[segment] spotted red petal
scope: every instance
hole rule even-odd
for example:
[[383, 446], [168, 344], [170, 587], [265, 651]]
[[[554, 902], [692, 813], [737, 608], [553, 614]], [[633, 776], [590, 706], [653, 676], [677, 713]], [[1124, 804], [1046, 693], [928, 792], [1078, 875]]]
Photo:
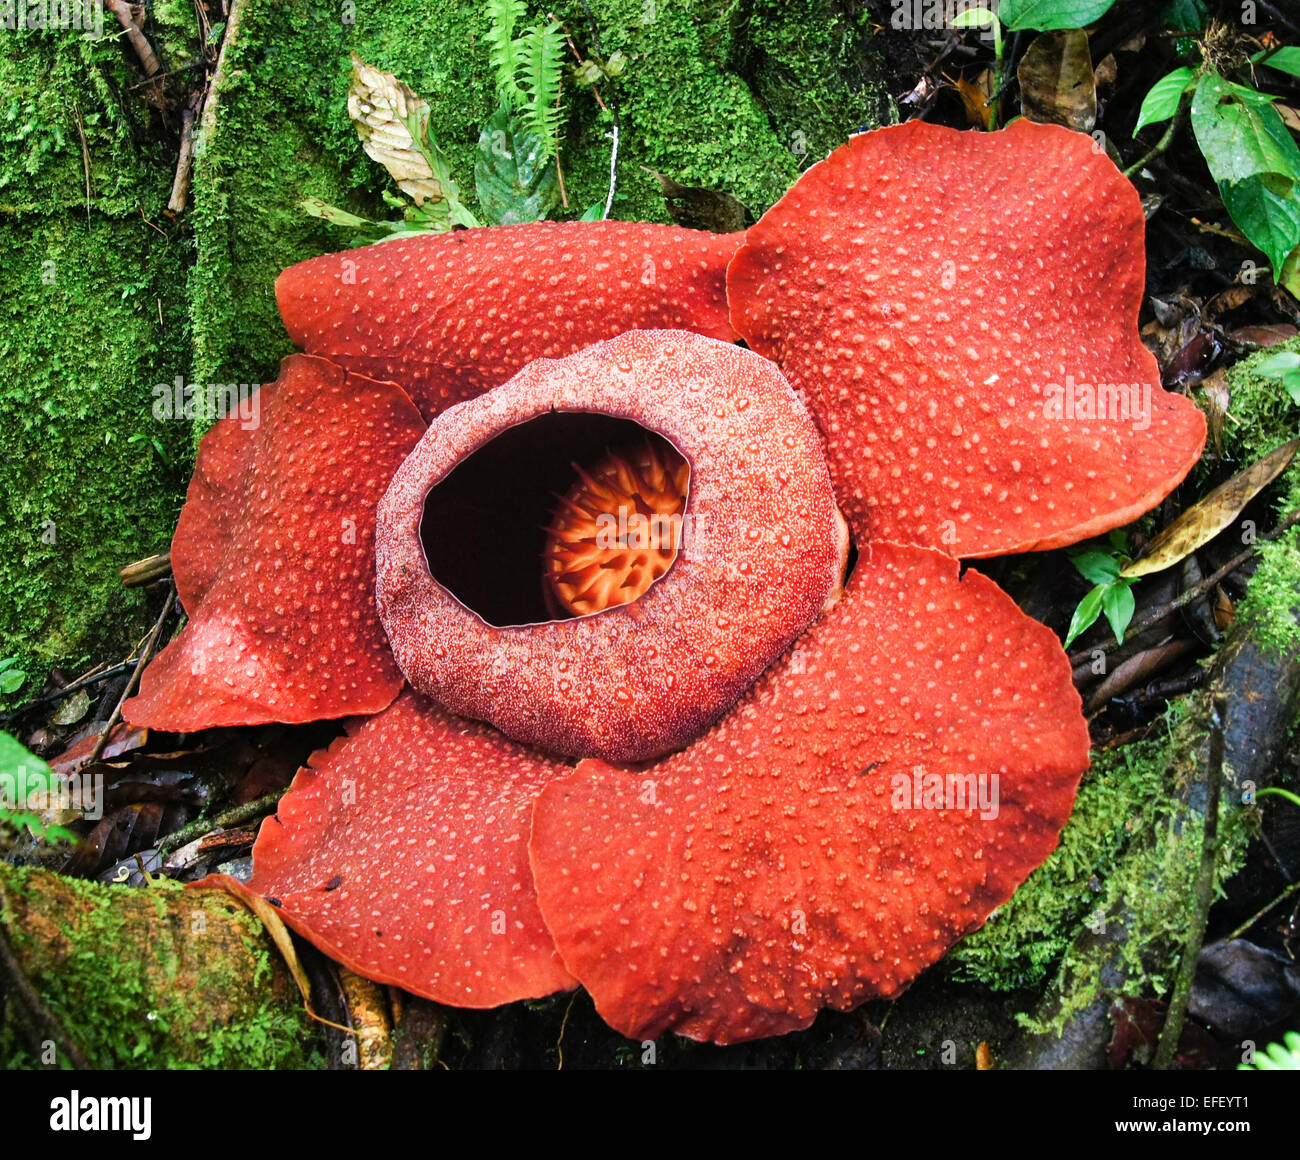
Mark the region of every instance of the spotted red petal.
[[123, 714], [133, 724], [174, 731], [275, 721], [293, 723], [378, 711], [392, 702], [402, 683], [374, 606], [374, 509], [396, 469], [425, 428], [415, 406], [399, 387], [348, 374], [324, 359], [296, 355], [284, 361], [278, 381], [259, 389], [255, 413], [245, 418], [232, 413], [205, 435], [171, 550], [178, 593], [190, 622], [143, 673], [140, 694], [127, 702]]
[[296, 344], [360, 373], [403, 383], [428, 419], [453, 403], [498, 386], [535, 358], [564, 356], [592, 343], [635, 328], [680, 328], [728, 341], [734, 340], [725, 295], [725, 271], [744, 234], [718, 235], [660, 224], [614, 222], [529, 224], [457, 231], [397, 240], [305, 261], [282, 272], [275, 289], [285, 326]]
[[[441, 414], [395, 477], [379, 508], [377, 603], [398, 662], [412, 685], [459, 714], [491, 722], [508, 735], [554, 753], [632, 761], [658, 756], [690, 741], [717, 718], [817, 615], [839, 587], [847, 543], [812, 420], [773, 364], [740, 347], [680, 331], [633, 331], [560, 360], [534, 362], [507, 385]], [[605, 432], [624, 429], [666, 440], [690, 466], [689, 497], [680, 525], [682, 547], [668, 572], [635, 601], [572, 619], [548, 619], [545, 609], [529, 614], [526, 597], [541, 608], [550, 481], [573, 475], [573, 456], [602, 452]], [[519, 591], [521, 612], [506, 606], [488, 623], [487, 603]]]
[[[843, 598], [711, 733], [680, 754], [636, 773], [589, 760], [545, 788], [536, 805], [530, 854], [542, 912], [566, 966], [590, 992], [603, 1019], [632, 1038], [654, 1038], [666, 1030], [722, 1044], [805, 1028], [821, 1008], [849, 1009], [874, 996], [892, 997], [1007, 898], [1055, 846], [1088, 759], [1088, 735], [1066, 657], [1051, 631], [1027, 617], [989, 580], [930, 550], [876, 543], [866, 550]], [[957, 786], [984, 803], [984, 811], [958, 808]]]
[[383, 713], [352, 725], [351, 733], [311, 758], [260, 832], [253, 852], [254, 872], [244, 888], [273, 902], [286, 923], [335, 960], [363, 976], [446, 1004], [480, 1009], [573, 987], [539, 915], [527, 855], [533, 803], [542, 786], [569, 769], [512, 743], [487, 727], [457, 719], [408, 689]]
[[755, 350], [779, 362], [792, 384], [803, 391], [824, 433], [840, 503], [857, 535], [929, 545], [959, 556], [982, 556], [1065, 545], [1129, 522], [1168, 495], [1198, 459], [1205, 437], [1205, 419], [1188, 399], [1162, 391], [1155, 362], [1140, 342], [1136, 323], [1144, 286], [1143, 212], [1137, 193], [1089, 136], [1021, 119], [999, 133], [960, 132], [919, 122], [862, 134], [810, 169], [749, 233], [727, 274], [733, 325]]

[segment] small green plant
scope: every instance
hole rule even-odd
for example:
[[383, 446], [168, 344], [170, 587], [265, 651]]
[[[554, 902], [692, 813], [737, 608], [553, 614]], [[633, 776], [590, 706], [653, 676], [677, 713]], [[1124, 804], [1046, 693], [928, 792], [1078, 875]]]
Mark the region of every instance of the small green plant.
[[1253, 367], [1254, 373], [1263, 378], [1277, 378], [1283, 388], [1295, 404], [1300, 404], [1300, 353], [1292, 352], [1277, 352], [1262, 359]]
[[1258, 1070], [1262, 1071], [1281, 1070], [1293, 1070], [1300, 1071], [1300, 1033], [1293, 1031], [1284, 1034], [1283, 1044], [1272, 1043], [1262, 1052], [1255, 1053], [1251, 1064], [1239, 1064], [1237, 1070]]
[[26, 672], [18, 668], [19, 657], [10, 657], [0, 659], [0, 695], [12, 695], [20, 690], [27, 678]]
[[955, 15], [951, 26], [957, 29], [988, 28], [993, 38], [994, 58], [993, 97], [990, 102], [989, 129], [998, 128], [998, 94], [1002, 90], [1003, 56], [1003, 33], [1027, 30], [1052, 31], [1082, 27], [1100, 18], [1113, 6], [1116, 0], [1001, 0], [996, 13], [985, 7], [969, 7]]
[[[486, 224], [515, 224], [546, 219], [559, 205], [568, 206], [558, 154], [566, 111], [563, 102], [565, 32], [555, 20], [527, 25], [524, 0], [487, 0], [489, 61], [495, 82], [497, 109], [480, 134], [474, 172], [475, 190]], [[374, 221], [312, 198], [300, 203], [308, 213], [355, 232], [354, 246], [401, 236], [482, 224], [464, 203], [445, 156], [429, 131], [430, 110], [427, 102], [395, 76], [370, 66], [354, 54], [348, 109], [368, 155], [384, 166], [410, 201], [384, 190], [384, 203], [402, 212], [396, 220]], [[578, 85], [588, 86], [620, 76], [627, 62], [616, 52], [608, 61], [583, 60], [573, 74]], [[599, 220], [605, 208], [598, 203], [583, 214], [583, 220]]]
[[1109, 537], [1110, 551], [1095, 549], [1071, 555], [1072, 563], [1085, 578], [1093, 582], [1094, 586], [1080, 602], [1072, 618], [1064, 644], [1066, 648], [1102, 615], [1106, 616], [1118, 643], [1122, 643], [1135, 609], [1135, 600], [1131, 589], [1135, 579], [1125, 577], [1120, 573], [1132, 561], [1127, 538], [1121, 531], [1113, 531]]
[[1157, 81], [1144, 98], [1134, 132], [1189, 113], [1194, 136], [1210, 170], [1228, 214], [1247, 239], [1270, 259], [1276, 282], [1300, 289], [1294, 262], [1287, 264], [1300, 248], [1300, 151], [1274, 105], [1276, 98], [1225, 74], [1237, 71], [1252, 78], [1259, 65], [1300, 77], [1300, 47], [1278, 47], [1259, 51], [1234, 70], [1234, 54], [1222, 44], [1229, 34], [1213, 23], [1195, 45], [1203, 59], [1199, 65], [1182, 65]]
[[76, 835], [64, 827], [46, 824], [32, 806], [48, 799], [56, 790], [56, 776], [46, 763], [26, 749], [15, 737], [0, 731], [0, 834], [7, 833], [15, 838], [25, 830], [41, 841], [77, 841]]

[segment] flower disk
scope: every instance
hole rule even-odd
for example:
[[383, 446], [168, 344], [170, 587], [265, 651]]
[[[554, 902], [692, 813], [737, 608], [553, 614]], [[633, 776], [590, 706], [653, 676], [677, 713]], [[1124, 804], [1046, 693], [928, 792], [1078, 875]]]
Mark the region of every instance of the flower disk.
[[[378, 605], [399, 665], [413, 686], [463, 716], [492, 722], [509, 736], [552, 753], [633, 761], [657, 756], [685, 744], [714, 721], [814, 618], [839, 588], [846, 545], [815, 426], [773, 364], [739, 347], [680, 331], [633, 331], [561, 360], [534, 362], [506, 386], [441, 414], [397, 474], [378, 511]], [[435, 579], [428, 560], [442, 555], [441, 540], [456, 535], [456, 520], [441, 517], [431, 529], [426, 508], [477, 455], [512, 439], [500, 471], [544, 454], [569, 415], [574, 423], [632, 420], [641, 434], [669, 442], [689, 466], [690, 495], [682, 520], [682, 547], [667, 574], [637, 599], [588, 616], [494, 626]], [[490, 511], [468, 506], [464, 524], [491, 533], [452, 553], [458, 559], [491, 553], [494, 534], [537, 487], [526, 477]], [[505, 582], [493, 572], [491, 587]]]
[[[574, 615], [584, 615], [635, 600], [668, 571], [676, 556], [689, 479], [689, 466], [666, 444], [662, 449], [649, 442], [629, 453], [610, 452], [591, 473], [574, 464], [579, 480], [561, 500], [553, 522], [544, 555], [547, 602], [553, 617], [562, 616], [561, 608]], [[626, 530], [633, 523], [631, 533], [617, 536], [619, 518]]]

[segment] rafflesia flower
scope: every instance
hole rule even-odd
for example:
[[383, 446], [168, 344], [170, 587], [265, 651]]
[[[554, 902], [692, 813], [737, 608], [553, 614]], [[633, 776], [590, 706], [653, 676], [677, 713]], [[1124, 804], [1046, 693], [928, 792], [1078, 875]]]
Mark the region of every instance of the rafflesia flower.
[[1063, 545], [1126, 522], [1163, 499], [1200, 455], [1205, 423], [1187, 400], [1164, 393], [1135, 329], [1144, 280], [1139, 198], [1088, 137], [1025, 122], [986, 136], [914, 124], [858, 136], [814, 168], [743, 238], [619, 223], [506, 227], [392, 242], [286, 270], [277, 289], [289, 332], [305, 348], [262, 393], [260, 428], [225, 419], [205, 438], [172, 553], [188, 625], [148, 669], [128, 719], [164, 729], [347, 717], [345, 736], [312, 758], [259, 836], [247, 890], [271, 899], [299, 933], [357, 972], [449, 1004], [481, 1008], [583, 984], [610, 1025], [637, 1039], [675, 1032], [722, 1044], [807, 1027], [818, 1011], [894, 995], [1008, 898], [1055, 845], [1087, 763], [1088, 735], [1059, 641], [959, 558]]

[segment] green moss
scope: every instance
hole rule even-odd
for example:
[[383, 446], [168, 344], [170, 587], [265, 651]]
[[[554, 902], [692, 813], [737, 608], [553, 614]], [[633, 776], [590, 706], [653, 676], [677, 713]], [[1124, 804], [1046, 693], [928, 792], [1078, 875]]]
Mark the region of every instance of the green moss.
[[[1224, 425], [1224, 453], [1236, 469], [1244, 468], [1278, 446], [1300, 435], [1300, 410], [1276, 378], [1263, 378], [1254, 372], [1261, 361], [1283, 351], [1300, 352], [1300, 338], [1267, 349], [1235, 365], [1227, 375], [1232, 420]], [[1300, 643], [1300, 626], [1294, 613], [1300, 602], [1300, 549], [1294, 529], [1274, 542], [1260, 545], [1257, 567], [1251, 579], [1246, 598], [1238, 605], [1238, 614], [1255, 624], [1260, 642], [1281, 652]], [[1274, 509], [1279, 519], [1300, 507], [1300, 464], [1293, 463], [1276, 486], [1279, 496]]]
[[[354, 25], [342, 23], [340, 5], [309, 0], [248, 0], [227, 63], [215, 128], [199, 143], [194, 218], [198, 244], [191, 296], [198, 381], [256, 381], [273, 377], [277, 363], [291, 348], [277, 315], [272, 289], [277, 272], [296, 261], [342, 247], [347, 236], [302, 213], [297, 202], [312, 195], [363, 213], [382, 213], [383, 171], [366, 157], [345, 114], [350, 51], [399, 76], [431, 103], [431, 129], [472, 204], [472, 167], [480, 129], [495, 101], [484, 39], [484, 6], [473, 0], [393, 0], [376, 20], [359, 11]], [[805, 0], [794, 6], [714, 0], [689, 5], [662, 0], [596, 0], [590, 7], [604, 54], [622, 51], [630, 60], [623, 78], [602, 88], [619, 106], [621, 133], [618, 194], [613, 216], [629, 220], [670, 220], [650, 168], [682, 181], [731, 191], [757, 213], [781, 195], [800, 170], [791, 146], [795, 127], [806, 135], [809, 162], [865, 123], [874, 98], [855, 62], [866, 59], [865, 30], [833, 15], [827, 0]], [[611, 120], [587, 91], [566, 87], [570, 115], [562, 157], [572, 218], [606, 196]], [[584, 50], [593, 50], [594, 38], [583, 4], [572, 2], [551, 7]], [[810, 109], [806, 129], [794, 114], [796, 100]], [[741, 71], [751, 65], [762, 80], [756, 89]]]
[[[1133, 916], [1117, 955], [1134, 988], [1166, 989], [1187, 933], [1188, 911], [1201, 855], [1201, 817], [1186, 804], [1186, 780], [1199, 776], [1196, 753], [1203, 707], [1199, 693], [1172, 704], [1166, 715], [1164, 735], [1096, 754], [1056, 851], [982, 929], [965, 940], [949, 955], [949, 965], [960, 979], [980, 982], [999, 990], [1036, 987], [1052, 976], [1067, 981], [1065, 1016], [1092, 1003], [1100, 980], [1082, 975], [1095, 961], [1076, 955], [1073, 942], [1085, 922], [1099, 932], [1102, 921], [1127, 909]], [[1220, 847], [1215, 881], [1220, 885], [1241, 867], [1247, 843], [1239, 803], [1227, 800], [1220, 808]]]
[[[85, 41], [77, 32], [6, 34], [7, 53], [0, 61], [0, 280], [6, 290], [0, 307], [0, 557], [6, 561], [0, 596], [0, 639], [37, 683], [51, 666], [122, 656], [145, 630], [144, 602], [121, 588], [116, 569], [134, 559], [166, 548], [175, 520], [186, 471], [187, 431], [152, 419], [152, 386], [188, 372], [188, 325], [184, 288], [190, 248], [162, 215], [175, 162], [149, 110], [127, 92], [134, 80], [117, 43]], [[84, 136], [90, 179], [89, 207], [81, 142]]]
[[[258, 921], [219, 892], [190, 893], [183, 908], [167, 905], [182, 888], [163, 879], [149, 891], [130, 891], [133, 896], [150, 895], [158, 920], [150, 927], [131, 923], [121, 903], [125, 889], [62, 879], [68, 917], [54, 933], [39, 922], [33, 935], [9, 926], [8, 934], [21, 960], [29, 948], [41, 963], [56, 953], [58, 968], [33, 978], [46, 1006], [96, 1068], [218, 1069], [320, 1066], [319, 1038], [299, 1004], [274, 1001], [271, 994], [272, 970], [268, 940]], [[0, 1027], [0, 1059], [10, 1066], [39, 1066], [20, 1046], [13, 1026]], [[3, 879], [9, 903], [0, 920], [11, 918], [15, 900], [23, 897], [32, 872], [9, 869]], [[235, 929], [240, 945], [216, 954], [204, 954], [200, 945], [210, 925], [226, 934]], [[43, 900], [36, 890], [27, 899], [39, 913]], [[227, 974], [230, 965], [238, 969], [238, 978]], [[39, 940], [39, 946], [28, 948], [27, 939]]]

